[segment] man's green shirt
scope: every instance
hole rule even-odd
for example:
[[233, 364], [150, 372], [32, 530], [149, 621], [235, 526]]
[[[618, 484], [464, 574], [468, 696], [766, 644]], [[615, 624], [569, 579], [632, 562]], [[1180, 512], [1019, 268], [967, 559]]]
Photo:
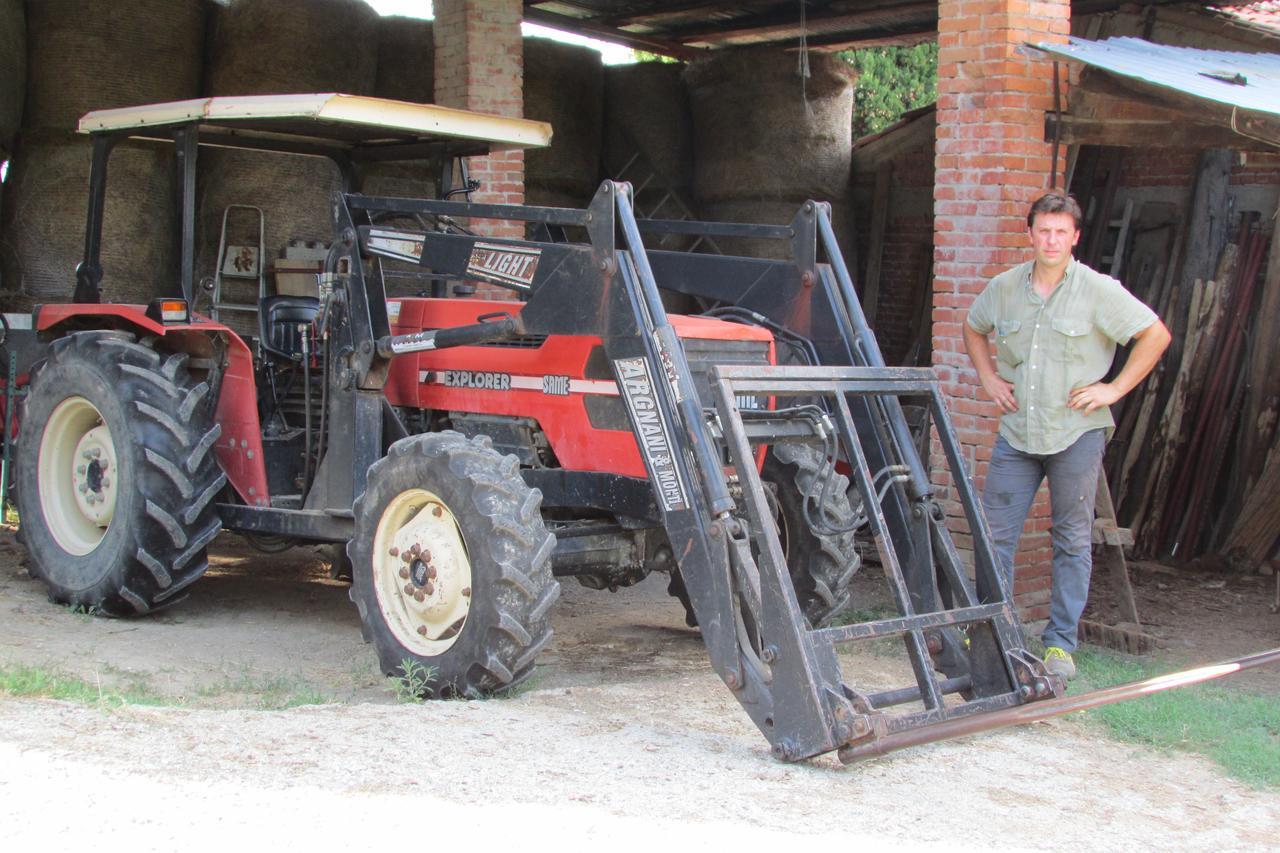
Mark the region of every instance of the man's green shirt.
[[1156, 314], [1112, 277], [1096, 272], [1073, 258], [1062, 281], [1047, 300], [1042, 299], [1031, 284], [1032, 262], [1023, 263], [993, 278], [971, 306], [967, 316], [968, 326], [982, 334], [996, 333], [998, 375], [1012, 384], [1019, 411], [1002, 415], [999, 433], [1015, 448], [1029, 454], [1046, 455], [1064, 450], [1088, 430], [1115, 427], [1109, 407], [1102, 407], [1087, 415], [1067, 407], [1070, 391], [1102, 380], [1112, 365], [1117, 344], [1122, 345], [1156, 321]]

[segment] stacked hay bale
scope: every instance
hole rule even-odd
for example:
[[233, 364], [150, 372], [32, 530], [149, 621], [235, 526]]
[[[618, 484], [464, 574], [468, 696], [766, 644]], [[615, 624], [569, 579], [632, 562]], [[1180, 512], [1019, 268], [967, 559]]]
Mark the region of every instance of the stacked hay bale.
[[[695, 169], [694, 192], [700, 215], [711, 220], [788, 224], [806, 198], [832, 202], [838, 233], [846, 220], [851, 153], [854, 73], [847, 63], [832, 55], [809, 55], [811, 77], [800, 77], [796, 55], [772, 47], [722, 51], [691, 64], [684, 75], [692, 107]], [[717, 242], [728, 252], [779, 258], [789, 256], [789, 246], [779, 241], [734, 240]]]
[[[373, 94], [376, 71], [378, 14], [362, 0], [236, 0], [216, 12], [210, 34], [205, 93], [213, 96], [336, 92], [364, 95]], [[224, 213], [231, 204], [258, 206], [265, 213], [265, 264], [277, 257], [290, 239], [310, 241], [328, 240], [331, 230], [328, 199], [340, 186], [340, 175], [332, 162], [324, 158], [306, 158], [249, 151], [203, 149], [201, 155], [197, 221], [197, 279], [213, 277]], [[258, 237], [255, 218], [233, 214], [227, 238], [230, 245], [255, 245]], [[240, 292], [223, 292], [225, 301], [251, 302], [256, 296], [240, 284]]]
[[26, 28], [22, 0], [0, 0], [0, 161], [7, 160], [21, 122], [25, 86], [26, 64]]
[[[434, 51], [432, 21], [389, 15], [379, 20], [376, 74], [373, 94], [378, 97], [420, 103], [434, 103]], [[441, 164], [437, 161], [417, 161], [410, 163], [369, 164], [362, 172], [362, 189], [367, 194], [406, 197], [436, 197]]]
[[592, 49], [535, 38], [524, 40], [524, 114], [527, 118], [550, 122], [554, 132], [551, 147], [525, 152], [525, 196], [527, 204], [568, 207], [582, 207], [589, 203], [599, 184], [603, 98], [603, 73], [600, 53]]
[[[79, 117], [88, 110], [189, 98], [198, 96], [205, 28], [205, 4], [200, 0], [35, 0], [26, 4], [27, 83], [22, 126], [14, 149], [0, 223], [0, 265], [6, 310], [26, 310], [38, 302], [68, 300], [74, 285], [74, 270], [83, 255], [91, 145], [87, 137], [75, 133]], [[112, 154], [102, 238], [103, 298], [119, 302], [144, 300], [175, 281], [173, 152], [163, 146], [123, 143]]]
[[688, 98], [681, 77], [684, 66], [672, 63], [646, 62], [605, 68], [604, 77], [603, 161], [607, 176], [617, 177], [636, 151], [642, 152], [652, 166], [655, 186], [687, 194], [691, 187], [693, 176], [692, 122]]

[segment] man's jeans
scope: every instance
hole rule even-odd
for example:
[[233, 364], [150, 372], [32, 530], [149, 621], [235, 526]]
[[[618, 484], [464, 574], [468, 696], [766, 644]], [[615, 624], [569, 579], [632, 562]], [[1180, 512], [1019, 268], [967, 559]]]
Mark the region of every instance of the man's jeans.
[[1092, 561], [1092, 531], [1097, 483], [1106, 440], [1105, 429], [1095, 429], [1084, 434], [1068, 448], [1053, 455], [1026, 454], [1014, 448], [1001, 436], [996, 438], [983, 495], [983, 505], [993, 536], [997, 565], [1012, 592], [1013, 586], [1013, 561], [1018, 541], [1026, 518], [1043, 478], [1048, 477], [1052, 516], [1052, 587], [1050, 617], [1042, 636], [1045, 647], [1056, 646], [1070, 652], [1077, 647], [1077, 627], [1087, 599]]

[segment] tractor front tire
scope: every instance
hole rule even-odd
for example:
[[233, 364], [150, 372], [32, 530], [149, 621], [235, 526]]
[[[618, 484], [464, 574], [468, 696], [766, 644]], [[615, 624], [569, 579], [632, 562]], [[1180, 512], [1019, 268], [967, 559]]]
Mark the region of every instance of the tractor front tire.
[[162, 355], [123, 332], [79, 332], [53, 342], [51, 356], [35, 370], [22, 416], [16, 472], [21, 529], [31, 560], [31, 572], [45, 583], [54, 601], [109, 616], [134, 616], [172, 603], [207, 569], [206, 547], [221, 528], [213, 500], [227, 481], [211, 450], [221, 431], [208, 414], [209, 383], [196, 381], [188, 374], [186, 354]]
[[548, 614], [560, 591], [550, 568], [555, 539], [545, 528], [540, 512], [541, 493], [523, 483], [516, 458], [499, 454], [485, 436], [468, 439], [458, 433], [446, 432], [408, 437], [393, 444], [387, 455], [369, 468], [366, 492], [355, 502], [355, 536], [347, 546], [353, 569], [352, 599], [359, 609], [365, 639], [375, 646], [383, 673], [401, 678], [423, 697], [478, 697], [511, 688], [532, 674], [535, 658], [552, 636]]

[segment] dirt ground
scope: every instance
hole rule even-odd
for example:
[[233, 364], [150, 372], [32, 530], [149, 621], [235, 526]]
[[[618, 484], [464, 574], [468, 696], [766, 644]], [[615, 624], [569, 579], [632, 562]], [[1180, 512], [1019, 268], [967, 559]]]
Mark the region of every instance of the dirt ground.
[[[345, 584], [326, 579], [323, 562], [305, 548], [270, 557], [247, 550], [234, 536], [220, 538], [214, 567], [185, 601], [147, 620], [103, 620], [51, 605], [23, 566], [24, 553], [9, 533], [0, 533], [0, 664], [23, 663], [73, 673], [112, 690], [138, 684], [182, 704], [105, 709], [49, 700], [0, 698], [0, 818], [12, 846], [127, 838], [136, 849], [225, 849], [229, 843], [312, 845], [325, 849], [366, 849], [383, 841], [466, 843], [492, 839], [567, 847], [670, 844], [696, 849], [803, 839], [911, 849], [1274, 849], [1280, 841], [1280, 794], [1256, 791], [1223, 777], [1206, 759], [1152, 752], [1107, 740], [1089, 723], [1070, 718], [911, 750], [845, 769], [831, 756], [795, 765], [781, 765], [707, 664], [701, 643], [658, 577], [616, 594], [588, 591], [569, 580], [552, 619], [556, 634], [530, 686], [514, 697], [492, 701], [397, 704], [361, 636]], [[1140, 605], [1174, 659], [1202, 662], [1280, 646], [1280, 616], [1268, 613], [1273, 578], [1190, 577], [1143, 569], [1134, 573]], [[871, 648], [845, 657], [846, 672], [868, 687], [900, 686], [908, 678], [899, 658]], [[281, 710], [259, 710], [292, 695], [322, 695], [329, 703]], [[856, 590], [861, 602], [881, 594], [871, 572]], [[1266, 673], [1255, 685], [1280, 692], [1280, 674]]]

